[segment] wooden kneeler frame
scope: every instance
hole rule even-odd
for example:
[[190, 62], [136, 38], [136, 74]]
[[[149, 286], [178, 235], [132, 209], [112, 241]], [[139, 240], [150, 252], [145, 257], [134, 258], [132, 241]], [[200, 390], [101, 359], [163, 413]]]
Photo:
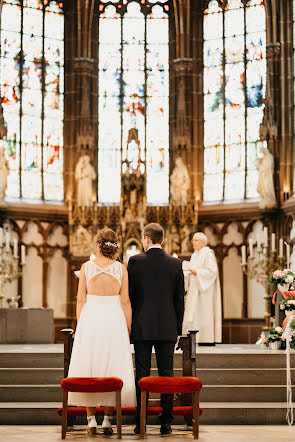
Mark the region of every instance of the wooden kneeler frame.
[[[62, 420], [62, 432], [61, 430], [62, 439], [66, 438], [67, 429], [68, 425], [68, 392], [72, 390], [69, 390], [63, 389], [63, 397]], [[117, 390], [115, 391], [116, 395], [116, 420], [117, 434], [117, 438], [120, 439], [122, 438], [122, 419], [121, 396], [121, 390]], [[112, 390], [108, 392], [112, 392], [115, 390]], [[93, 393], [97, 392], [98, 391], [93, 391]], [[77, 392], [77, 389], [75, 389], [75, 392]], [[80, 378], [75, 378], [78, 379]]]
[[[199, 401], [200, 393], [198, 392], [193, 392], [192, 395], [193, 417], [193, 433], [194, 439], [198, 439], [199, 437]], [[141, 404], [140, 429], [140, 439], [144, 439], [145, 435], [146, 419], [146, 406], [147, 392], [142, 390], [141, 395]]]
[[[149, 382], [149, 380], [157, 378], [151, 377], [142, 378], [139, 382], [139, 385], [142, 390], [141, 393], [141, 403], [140, 426], [140, 439], [143, 439], [145, 437], [146, 429], [146, 420], [147, 398], [147, 393], [150, 392], [159, 393], [174, 394], [184, 392], [187, 394], [190, 388], [189, 383], [190, 380], [197, 385], [199, 382], [199, 387], [192, 386], [191, 391], [193, 414], [193, 433], [194, 439], [199, 439], [199, 426], [200, 410], [199, 405], [200, 395], [200, 391], [202, 387], [202, 383], [199, 379], [190, 377], [186, 379], [188, 379], [188, 386], [180, 387], [176, 384], [174, 389], [173, 385], [170, 385], [170, 390], [169, 392], [164, 389], [163, 391], [160, 391], [161, 387], [156, 387], [156, 390], [152, 384], [149, 392], [147, 385], [141, 386], [140, 383], [145, 381]], [[164, 378], [164, 380], [171, 381], [175, 380], [177, 383], [177, 379], [182, 379], [180, 380], [185, 381], [185, 377], [180, 378], [173, 377], [169, 378]], [[158, 378], [159, 381], [162, 378]], [[198, 388], [198, 391], [195, 390]]]

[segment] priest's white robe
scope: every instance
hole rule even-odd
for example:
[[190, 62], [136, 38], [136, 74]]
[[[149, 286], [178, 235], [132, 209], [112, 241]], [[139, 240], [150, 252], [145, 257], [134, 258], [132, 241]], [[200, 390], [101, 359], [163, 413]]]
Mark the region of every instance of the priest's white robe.
[[194, 252], [187, 267], [196, 271], [196, 276], [184, 270], [187, 293], [185, 304], [185, 308], [183, 324], [183, 334], [187, 334], [189, 330], [200, 330], [197, 334], [197, 342], [206, 343], [220, 343], [222, 340], [222, 319], [221, 296], [218, 267], [213, 250], [206, 246], [202, 248], [199, 252]]

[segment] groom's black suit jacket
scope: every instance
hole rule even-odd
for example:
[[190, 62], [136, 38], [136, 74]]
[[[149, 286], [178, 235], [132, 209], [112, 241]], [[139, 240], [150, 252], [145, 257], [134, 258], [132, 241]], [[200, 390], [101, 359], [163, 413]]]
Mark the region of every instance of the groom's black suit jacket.
[[182, 325], [184, 309], [184, 279], [181, 260], [173, 257], [167, 254], [160, 248], [151, 248], [146, 252], [130, 257], [128, 264], [129, 286], [129, 294], [133, 312], [131, 337], [133, 341], [152, 341], [156, 340], [167, 341], [176, 341], [178, 335], [182, 334]]

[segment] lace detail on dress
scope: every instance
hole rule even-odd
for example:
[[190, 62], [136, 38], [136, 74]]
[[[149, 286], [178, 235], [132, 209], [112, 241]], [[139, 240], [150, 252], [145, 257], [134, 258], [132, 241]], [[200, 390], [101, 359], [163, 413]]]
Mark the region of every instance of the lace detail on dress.
[[85, 270], [86, 282], [88, 283], [90, 279], [94, 278], [93, 277], [102, 273], [109, 275], [117, 279], [121, 287], [122, 281], [122, 265], [120, 262], [116, 261], [109, 266], [105, 268], [102, 268], [96, 264], [92, 261], [87, 261], [85, 265]]

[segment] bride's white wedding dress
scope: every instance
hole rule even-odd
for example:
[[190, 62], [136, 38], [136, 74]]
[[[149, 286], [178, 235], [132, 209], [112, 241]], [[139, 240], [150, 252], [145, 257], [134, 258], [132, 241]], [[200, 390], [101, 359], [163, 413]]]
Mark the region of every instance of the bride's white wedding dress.
[[[100, 296], [87, 294], [87, 299], [82, 309], [75, 334], [73, 347], [68, 376], [73, 377], [118, 377], [123, 380], [122, 399], [122, 407], [132, 407], [136, 405], [135, 386], [133, 366], [129, 337], [126, 321], [120, 302], [120, 295], [114, 296]], [[105, 406], [116, 406], [115, 393], [73, 393], [69, 392], [69, 404], [73, 405], [94, 407]], [[86, 283], [95, 276], [103, 273], [117, 279], [121, 287], [122, 279], [122, 263], [115, 262], [105, 269], [101, 268], [92, 261], [88, 261], [85, 266]]]

